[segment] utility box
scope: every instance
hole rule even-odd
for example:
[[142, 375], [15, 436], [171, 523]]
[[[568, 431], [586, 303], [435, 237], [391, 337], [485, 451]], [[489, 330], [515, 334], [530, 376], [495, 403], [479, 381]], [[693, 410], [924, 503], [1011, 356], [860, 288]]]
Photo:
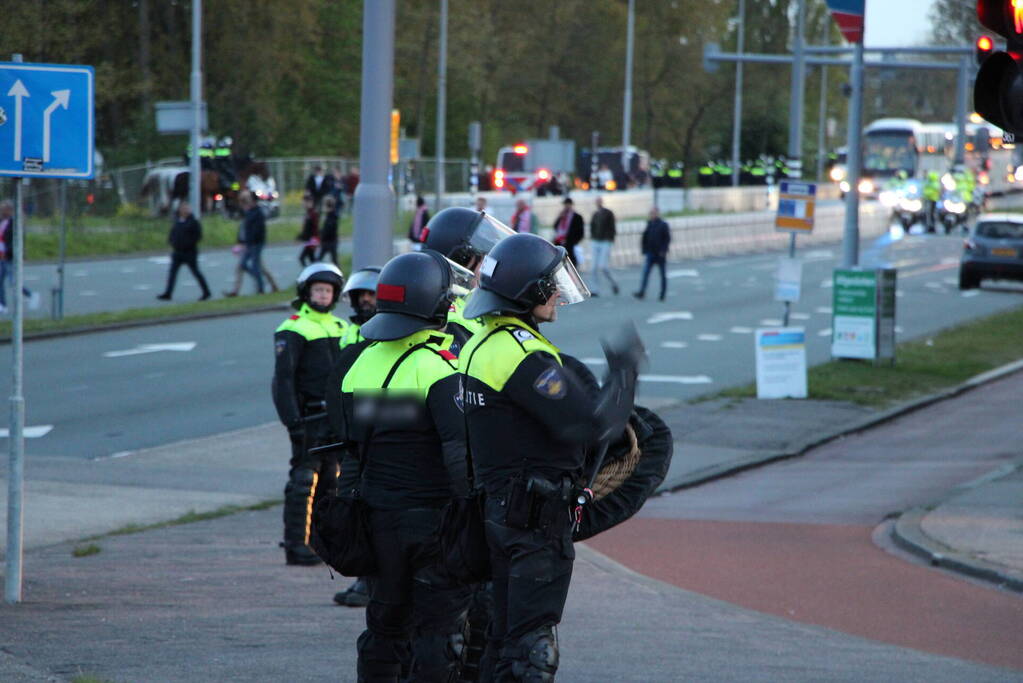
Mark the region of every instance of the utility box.
[[895, 322], [896, 270], [891, 268], [865, 269], [838, 269], [834, 271], [833, 292], [832, 357], [863, 359], [895, 363]]

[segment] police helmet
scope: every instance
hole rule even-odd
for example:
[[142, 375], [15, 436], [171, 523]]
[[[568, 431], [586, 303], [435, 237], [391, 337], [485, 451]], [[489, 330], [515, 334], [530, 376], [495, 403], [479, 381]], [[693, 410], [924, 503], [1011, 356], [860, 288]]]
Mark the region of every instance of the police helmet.
[[449, 207], [439, 212], [429, 220], [422, 233], [421, 240], [426, 248], [436, 251], [462, 266], [468, 266], [475, 257], [481, 257], [488, 253], [497, 242], [516, 233], [513, 230], [494, 217], [484, 212], [462, 207]]
[[400, 339], [420, 330], [429, 328], [438, 329], [445, 325], [451, 300], [466, 293], [473, 279], [471, 272], [431, 249], [399, 255], [390, 260], [380, 272], [376, 287], [377, 313], [361, 327], [361, 333], [367, 339], [381, 341]]
[[[296, 281], [296, 288], [297, 298], [290, 303], [294, 309], [300, 309], [303, 303], [307, 303], [315, 310], [323, 313], [333, 309], [341, 293], [344, 280], [342, 272], [333, 264], [315, 263], [303, 268]], [[325, 283], [333, 285], [333, 295], [329, 306], [322, 306], [312, 303], [309, 298], [312, 284], [317, 282]]]
[[368, 266], [352, 273], [346, 282], [342, 294], [348, 295], [351, 307], [356, 313], [356, 322], [364, 323], [370, 319], [375, 312], [375, 305], [371, 308], [360, 308], [359, 303], [360, 292], [365, 291], [376, 292], [377, 284], [381, 268], [377, 266]]
[[578, 303], [590, 297], [590, 293], [568, 256], [564, 248], [553, 245], [537, 235], [525, 233], [511, 236], [497, 244], [484, 260], [480, 270], [480, 282], [469, 298], [463, 313], [467, 319], [494, 312], [528, 313], [536, 306], [546, 303], [554, 293], [559, 293], [559, 303], [566, 304]]

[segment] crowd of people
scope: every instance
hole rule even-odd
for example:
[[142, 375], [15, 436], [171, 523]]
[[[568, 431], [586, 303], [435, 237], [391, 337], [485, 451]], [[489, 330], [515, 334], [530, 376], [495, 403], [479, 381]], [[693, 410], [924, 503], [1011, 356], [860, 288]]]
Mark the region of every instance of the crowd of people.
[[[634, 451], [644, 439], [632, 407], [641, 345], [607, 351], [610, 373], [602, 388], [584, 364], [559, 350], [539, 329], [557, 321], [559, 305], [579, 303], [590, 296], [570, 253], [584, 224], [568, 199], [556, 224], [563, 237], [552, 242], [538, 236], [527, 204], [517, 206], [512, 228], [487, 213], [483, 198], [477, 208], [451, 207], [429, 217], [424, 208], [412, 219], [409, 238], [419, 237], [418, 249], [396, 256], [381, 267], [362, 268], [346, 280], [335, 264], [315, 262], [305, 266], [297, 280], [294, 312], [276, 329], [272, 399], [293, 446], [285, 492], [283, 548], [288, 565], [312, 565], [323, 559], [358, 581], [334, 598], [340, 605], [366, 606], [366, 628], [356, 643], [358, 681], [554, 681], [560, 659], [557, 633], [571, 581], [575, 540], [600, 517], [597, 499], [589, 487], [607, 452]], [[591, 236], [605, 255], [615, 237], [614, 213], [600, 205], [591, 222]], [[625, 520], [642, 502], [627, 506], [616, 500], [608, 526]], [[346, 321], [333, 313], [345, 294], [353, 313]], [[598, 272], [618, 291], [604, 255]]]

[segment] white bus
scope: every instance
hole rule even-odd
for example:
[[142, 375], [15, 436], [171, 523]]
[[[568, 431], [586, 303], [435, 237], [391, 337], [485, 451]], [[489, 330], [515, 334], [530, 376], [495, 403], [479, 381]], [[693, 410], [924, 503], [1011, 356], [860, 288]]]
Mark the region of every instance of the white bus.
[[[957, 128], [954, 123], [923, 123], [914, 119], [884, 118], [873, 122], [864, 129], [861, 193], [874, 196], [885, 182], [903, 170], [910, 178], [923, 179], [932, 169], [943, 175], [952, 168], [956, 146]], [[1018, 164], [1015, 145], [1003, 145], [1001, 129], [978, 119], [966, 124], [965, 165], [975, 173], [986, 194], [1001, 194], [1023, 187], [1017, 177]]]

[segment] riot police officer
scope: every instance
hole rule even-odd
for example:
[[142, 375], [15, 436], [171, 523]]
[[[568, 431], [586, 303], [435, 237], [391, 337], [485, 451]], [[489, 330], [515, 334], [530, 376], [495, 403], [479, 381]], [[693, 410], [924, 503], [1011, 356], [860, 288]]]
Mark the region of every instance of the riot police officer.
[[333, 493], [336, 487], [338, 471], [337, 455], [330, 452], [310, 454], [309, 449], [335, 442], [325, 418], [324, 402], [327, 378], [340, 357], [340, 341], [347, 333], [348, 323], [331, 314], [345, 283], [341, 272], [335, 265], [318, 263], [306, 267], [297, 278], [297, 296], [291, 306], [297, 310], [277, 328], [274, 336], [275, 368], [272, 386], [272, 397], [280, 420], [288, 430], [292, 451], [283, 513], [285, 558], [288, 565], [310, 565], [319, 563], [319, 559], [308, 547], [310, 517], [314, 499]]
[[491, 566], [495, 608], [490, 638], [500, 644], [493, 676], [498, 681], [553, 681], [558, 665], [558, 646], [553, 627], [560, 622], [570, 582], [574, 558], [571, 515], [578, 486], [582, 484], [586, 447], [596, 439], [623, 430], [625, 416], [612, 416], [606, 397], [616, 389], [610, 382], [597, 397], [563, 361], [558, 348], [539, 332], [539, 324], [556, 320], [558, 303], [578, 303], [590, 295], [564, 250], [532, 234], [517, 234], [498, 243], [486, 257], [480, 268], [480, 284], [466, 302], [465, 317], [482, 317], [482, 327], [463, 348], [458, 361], [462, 380], [462, 402], [476, 480], [485, 491], [484, 513]]
[[[369, 266], [351, 273], [344, 286], [342, 294], [348, 296], [353, 315], [349, 316], [350, 323], [341, 342], [343, 357], [352, 354], [357, 355], [368, 343], [361, 334], [361, 327], [376, 313], [376, 287], [381, 268], [377, 266]], [[369, 602], [368, 584], [365, 577], [360, 577], [345, 590], [335, 593], [333, 600], [339, 605], [351, 607], [365, 607]], [[339, 481], [339, 490], [347, 490], [355, 483], [356, 461], [347, 453], [342, 457], [341, 477]], [[332, 375], [332, 379], [328, 383], [328, 392], [341, 386], [341, 375]], [[343, 359], [338, 366], [347, 366]]]
[[[438, 252], [456, 263], [472, 271], [478, 278], [480, 266], [486, 254], [501, 240], [517, 233], [496, 218], [484, 212], [462, 207], [450, 207], [439, 212], [428, 222], [422, 234], [424, 247]], [[456, 355], [459, 349], [480, 327], [480, 323], [463, 315], [465, 300], [460, 296], [453, 301], [448, 314], [447, 332], [456, 338], [452, 350]]]
[[467, 491], [463, 417], [456, 402], [458, 382], [456, 357], [448, 349], [452, 337], [442, 332], [451, 301], [471, 283], [472, 274], [430, 249], [397, 256], [382, 268], [377, 285], [377, 313], [360, 330], [370, 343], [344, 371], [341, 389], [343, 439], [356, 444], [360, 460], [359, 493], [370, 509], [370, 525], [378, 572], [369, 578], [370, 598], [366, 618], [367, 628], [357, 641], [359, 681], [397, 682], [410, 650], [409, 681], [449, 681], [457, 672], [468, 591], [447, 579], [430, 556], [435, 553], [436, 531], [442, 510], [453, 494]]

